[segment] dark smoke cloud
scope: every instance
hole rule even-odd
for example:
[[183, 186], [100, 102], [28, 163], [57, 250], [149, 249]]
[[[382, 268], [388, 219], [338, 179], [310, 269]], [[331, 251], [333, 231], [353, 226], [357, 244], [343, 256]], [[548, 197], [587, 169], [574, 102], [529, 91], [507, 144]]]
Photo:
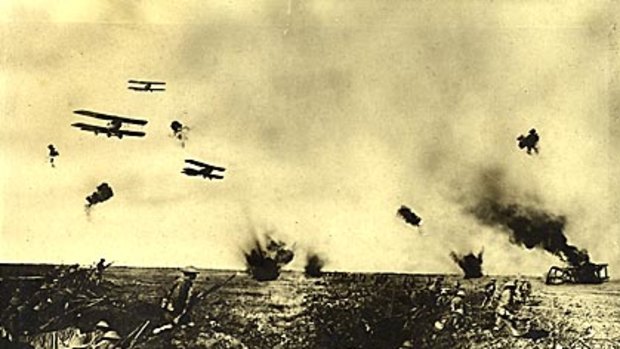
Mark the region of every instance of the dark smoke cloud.
[[89, 208], [97, 204], [108, 200], [114, 196], [112, 188], [105, 182], [98, 186], [96, 191], [91, 194], [91, 195], [86, 197], [87, 204], [86, 207]]
[[407, 223], [412, 225], [418, 227], [422, 224], [422, 219], [408, 207], [403, 205], [398, 211], [398, 215], [404, 219]]
[[453, 262], [457, 263], [464, 273], [464, 277], [467, 279], [472, 278], [479, 278], [483, 276], [482, 267], [483, 257], [483, 253], [482, 251], [475, 255], [472, 251], [468, 254], [463, 256], [459, 255], [455, 252], [451, 252], [450, 256], [455, 261]]
[[294, 252], [286, 246], [287, 245], [283, 242], [275, 240], [270, 237], [267, 237], [268, 244], [263, 249], [263, 247], [257, 238], [254, 243], [254, 247], [248, 252], [245, 253], [245, 258], [248, 272], [255, 280], [264, 281], [276, 280], [280, 274], [281, 268], [292, 261], [294, 257]]
[[499, 227], [510, 234], [510, 242], [530, 249], [541, 248], [557, 256], [572, 266], [579, 266], [590, 261], [587, 252], [569, 244], [564, 232], [567, 219], [563, 216], [557, 216], [532, 207], [528, 207], [514, 203], [503, 203], [486, 198], [468, 210], [482, 223], [489, 226]]
[[483, 173], [479, 187], [482, 193], [473, 203], [466, 208], [466, 212], [472, 215], [482, 224], [492, 227], [496, 227], [509, 234], [509, 238], [511, 243], [531, 249], [538, 248], [557, 256], [571, 266], [579, 266], [589, 262], [588, 252], [569, 244], [564, 231], [567, 221], [566, 217], [547, 212], [541, 208], [519, 203], [516, 197], [508, 197], [503, 171], [496, 169], [492, 169]]
[[322, 269], [325, 265], [325, 261], [317, 254], [311, 254], [307, 256], [307, 262], [305, 266], [305, 275], [311, 277], [320, 277], [322, 274]]

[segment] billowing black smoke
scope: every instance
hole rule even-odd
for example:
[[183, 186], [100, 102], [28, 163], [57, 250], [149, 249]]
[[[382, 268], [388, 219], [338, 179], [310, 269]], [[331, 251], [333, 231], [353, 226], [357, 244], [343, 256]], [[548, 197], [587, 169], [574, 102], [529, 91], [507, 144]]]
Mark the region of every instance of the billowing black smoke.
[[291, 249], [287, 248], [285, 243], [268, 237], [268, 243], [265, 249], [257, 239], [254, 243], [254, 247], [250, 251], [245, 253], [247, 269], [249, 273], [255, 280], [262, 281], [267, 281], [276, 280], [280, 274], [281, 268], [292, 261], [294, 257], [294, 253]]
[[90, 195], [85, 198], [87, 202], [86, 207], [89, 208], [97, 204], [108, 200], [114, 196], [112, 189], [108, 184], [104, 182], [97, 187], [97, 190]]
[[501, 228], [509, 234], [511, 243], [523, 246], [529, 249], [541, 248], [557, 256], [572, 266], [580, 266], [589, 262], [589, 257], [587, 252], [569, 244], [564, 233], [564, 228], [566, 224], [566, 218], [562, 216], [557, 216], [532, 207], [528, 207], [514, 203], [503, 203], [491, 198], [485, 198], [468, 210], [482, 223], [489, 226]]
[[421, 225], [422, 221], [421, 217], [420, 217], [408, 207], [403, 205], [398, 211], [398, 215], [404, 219], [408, 224], [418, 227]]
[[472, 252], [466, 255], [459, 255], [452, 251], [450, 255], [456, 264], [457, 263], [464, 273], [464, 278], [468, 279], [473, 278], [479, 278], [483, 276], [482, 267], [483, 257], [483, 252], [481, 251], [476, 255]]
[[307, 262], [305, 266], [305, 275], [311, 277], [320, 277], [322, 274], [322, 269], [325, 265], [325, 261], [317, 254], [311, 254], [307, 256]]

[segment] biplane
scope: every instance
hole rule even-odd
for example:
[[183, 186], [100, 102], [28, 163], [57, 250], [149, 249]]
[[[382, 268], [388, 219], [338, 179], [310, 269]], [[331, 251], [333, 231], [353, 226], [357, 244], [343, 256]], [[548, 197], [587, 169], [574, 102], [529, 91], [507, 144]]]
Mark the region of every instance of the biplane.
[[[157, 91], [165, 91], [165, 82], [151, 81], [128, 80], [128, 85], [129, 83], [128, 89], [136, 91], [152, 92]], [[142, 85], [140, 86], [131, 86], [133, 85]]]
[[210, 180], [217, 179], [223, 179], [224, 177], [220, 174], [213, 174], [212, 171], [221, 171], [222, 173], [226, 169], [222, 167], [215, 166], [194, 160], [186, 159], [184, 162], [201, 168], [197, 169], [189, 167], [185, 167], [182, 171], [182, 173], [191, 176], [201, 176], [204, 178], [209, 178]]
[[73, 123], [72, 126], [84, 131], [93, 132], [96, 136], [100, 133], [105, 134], [109, 137], [115, 136], [121, 139], [125, 136], [129, 136], [142, 137], [146, 135], [144, 132], [139, 131], [121, 130], [122, 124], [128, 124], [144, 126], [148, 121], [144, 120], [106, 114], [85, 110], [77, 110], [73, 113], [102, 120], [107, 120], [108, 122], [106, 126], [100, 126], [83, 123]]

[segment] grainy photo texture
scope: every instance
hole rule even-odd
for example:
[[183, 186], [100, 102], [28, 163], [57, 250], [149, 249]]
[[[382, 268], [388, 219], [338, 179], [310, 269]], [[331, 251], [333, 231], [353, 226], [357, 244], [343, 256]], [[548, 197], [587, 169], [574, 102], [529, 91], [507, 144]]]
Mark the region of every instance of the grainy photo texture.
[[0, 6], [0, 348], [81, 349], [246, 348], [254, 349], [559, 348], [620, 348], [620, 159], [620, 48], [618, 28], [620, 1], [427, 0], [85, 1], [0, 0]]

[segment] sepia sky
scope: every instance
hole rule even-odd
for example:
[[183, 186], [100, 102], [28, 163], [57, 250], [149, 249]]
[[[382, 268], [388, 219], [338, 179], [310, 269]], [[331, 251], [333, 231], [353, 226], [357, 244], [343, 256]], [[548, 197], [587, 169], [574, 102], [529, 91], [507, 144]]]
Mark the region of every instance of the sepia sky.
[[[294, 268], [302, 267], [308, 251], [324, 255], [329, 270], [432, 272], [459, 272], [448, 254], [484, 250], [484, 272], [542, 274], [559, 259], [549, 254], [512, 245], [504, 232], [481, 225], [464, 212], [463, 198], [476, 195], [474, 182], [496, 180], [521, 202], [567, 218], [566, 234], [570, 242], [589, 251], [594, 261], [611, 263], [610, 274], [620, 269], [619, 160], [618, 20], [619, 4], [614, 1], [314, 1], [284, 0], [248, 1], [3, 1], [0, 5], [0, 112], [3, 122], [0, 141], [0, 262], [90, 263], [102, 256], [121, 265], [243, 268], [242, 250], [250, 245], [255, 234], [269, 233], [295, 246]], [[71, 113], [78, 108], [149, 119], [145, 139], [110, 139], [73, 129], [69, 124], [87, 119]], [[224, 181], [209, 181], [180, 174], [187, 157], [227, 167]], [[540, 156], [529, 156], [517, 148], [515, 138], [534, 126], [541, 136]], [[85, 198], [102, 182], [110, 183], [116, 196], [85, 214]], [[165, 93], [138, 93], [126, 89], [128, 78], [167, 81]], [[425, 219], [421, 233], [398, 218], [395, 211], [405, 203]], [[170, 136], [169, 123], [176, 118], [191, 128], [188, 145], [183, 149]], [[54, 143], [61, 154], [54, 170], [47, 163], [47, 144]], [[504, 174], [503, 178], [483, 178], [490, 168]]]

